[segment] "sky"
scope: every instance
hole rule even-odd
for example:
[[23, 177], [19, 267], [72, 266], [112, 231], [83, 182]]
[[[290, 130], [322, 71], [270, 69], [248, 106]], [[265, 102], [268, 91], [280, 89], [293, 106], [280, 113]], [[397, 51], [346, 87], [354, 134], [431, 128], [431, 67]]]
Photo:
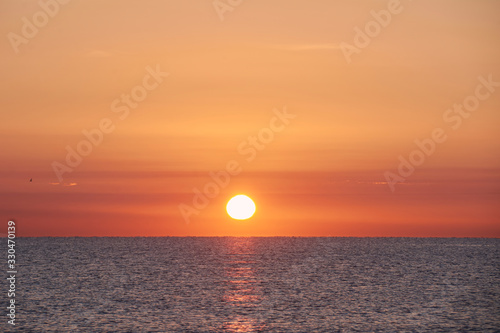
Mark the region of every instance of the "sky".
[[[494, 0], [346, 1], [253, 0], [107, 1], [85, 0], [1, 0], [0, 5], [0, 101], [0, 219], [16, 221], [18, 236], [309, 236], [500, 237], [500, 42], [500, 2]], [[224, 211], [228, 199], [243, 192], [256, 201], [257, 213], [247, 221], [234, 221]]]

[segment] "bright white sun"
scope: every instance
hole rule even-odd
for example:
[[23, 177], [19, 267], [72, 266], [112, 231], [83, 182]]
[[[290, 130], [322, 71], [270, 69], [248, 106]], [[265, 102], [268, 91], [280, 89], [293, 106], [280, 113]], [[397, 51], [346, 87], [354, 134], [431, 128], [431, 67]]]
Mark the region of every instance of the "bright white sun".
[[234, 219], [241, 220], [245, 220], [253, 216], [256, 210], [255, 204], [249, 196], [243, 195], [237, 195], [229, 200], [227, 204], [226, 208], [228, 215]]

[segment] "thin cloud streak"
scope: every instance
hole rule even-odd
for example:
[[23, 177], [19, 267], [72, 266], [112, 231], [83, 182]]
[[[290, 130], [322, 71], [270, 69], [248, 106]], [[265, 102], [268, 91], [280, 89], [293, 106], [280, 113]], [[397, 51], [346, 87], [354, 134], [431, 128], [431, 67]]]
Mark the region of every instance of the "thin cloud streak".
[[337, 44], [331, 43], [327, 43], [323, 44], [292, 44], [288, 45], [284, 44], [278, 45], [274, 45], [273, 48], [281, 50], [298, 51], [313, 51], [334, 50], [339, 50], [340, 48], [341, 47]]

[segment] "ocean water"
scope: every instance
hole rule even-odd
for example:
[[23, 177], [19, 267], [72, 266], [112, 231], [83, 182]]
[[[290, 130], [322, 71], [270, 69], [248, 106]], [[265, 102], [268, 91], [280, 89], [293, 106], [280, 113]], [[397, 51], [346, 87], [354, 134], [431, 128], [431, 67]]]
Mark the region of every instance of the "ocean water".
[[16, 330], [6, 324], [5, 307], [7, 300], [4, 293], [2, 331], [37, 332], [500, 332], [500, 239], [378, 238], [168, 238], [17, 238]]

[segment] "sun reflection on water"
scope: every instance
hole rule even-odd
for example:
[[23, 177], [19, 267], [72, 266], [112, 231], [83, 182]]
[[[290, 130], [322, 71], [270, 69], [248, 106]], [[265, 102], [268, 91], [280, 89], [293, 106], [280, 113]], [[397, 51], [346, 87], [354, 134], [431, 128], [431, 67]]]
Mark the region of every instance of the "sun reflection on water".
[[259, 285], [259, 280], [256, 273], [255, 248], [255, 239], [249, 238], [233, 238], [228, 241], [228, 258], [224, 270], [226, 281], [226, 288], [223, 301], [231, 306], [233, 314], [231, 320], [223, 324], [222, 329], [227, 332], [260, 332], [267, 326], [257, 318], [258, 311], [255, 311], [259, 306], [263, 298]]

